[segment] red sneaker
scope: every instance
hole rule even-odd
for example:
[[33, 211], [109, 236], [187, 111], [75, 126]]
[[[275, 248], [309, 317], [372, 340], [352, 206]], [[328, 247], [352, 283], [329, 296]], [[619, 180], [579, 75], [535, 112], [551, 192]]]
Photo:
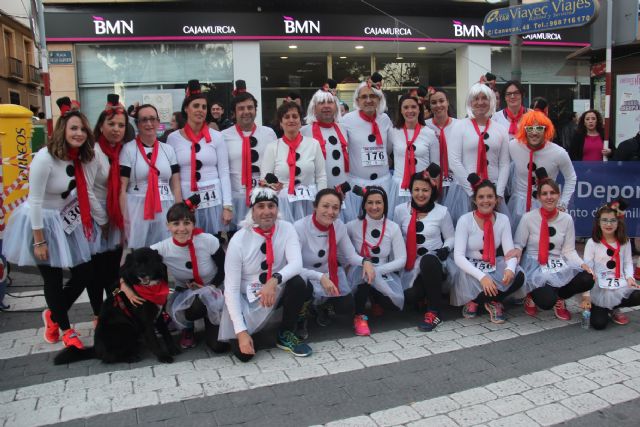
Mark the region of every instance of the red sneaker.
[[571, 314], [566, 308], [565, 304], [565, 300], [559, 298], [554, 306], [554, 311], [555, 315], [558, 319], [567, 321], [571, 319]]
[[194, 331], [193, 329], [183, 329], [182, 332], [180, 340], [180, 344], [181, 348], [185, 349], [192, 348], [196, 346]]
[[376, 303], [372, 303], [371, 310], [372, 315], [378, 317], [383, 315], [384, 313], [384, 309], [382, 305]]
[[84, 349], [84, 345], [79, 338], [79, 334], [72, 328], [69, 328], [64, 334], [62, 338], [65, 347], [69, 347], [73, 346], [79, 349]]
[[368, 319], [366, 315], [356, 315], [354, 318], [354, 326], [355, 334], [359, 336], [370, 336], [370, 330], [368, 324]]
[[45, 309], [42, 313], [42, 317], [44, 324], [44, 332], [43, 336], [45, 341], [52, 344], [57, 342], [60, 340], [60, 336], [59, 325], [52, 320], [51, 315], [51, 309]]
[[627, 325], [630, 321], [630, 319], [623, 313], [618, 309], [614, 309], [611, 314], [611, 318], [613, 322], [619, 325]]
[[475, 318], [477, 315], [478, 308], [478, 304], [473, 301], [470, 301], [464, 305], [462, 310], [462, 314], [464, 318], [470, 319], [471, 318]]
[[526, 314], [533, 317], [537, 315], [538, 311], [537, 307], [531, 296], [531, 294], [528, 294], [525, 299], [524, 302], [524, 310]]

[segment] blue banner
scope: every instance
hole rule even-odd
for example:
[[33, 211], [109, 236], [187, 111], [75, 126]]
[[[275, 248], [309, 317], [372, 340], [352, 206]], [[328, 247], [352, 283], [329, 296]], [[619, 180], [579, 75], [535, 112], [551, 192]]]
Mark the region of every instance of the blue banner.
[[[626, 162], [588, 162], [573, 162], [577, 177], [577, 185], [568, 210], [574, 219], [577, 236], [590, 237], [594, 222], [596, 210], [605, 203], [623, 196], [629, 205], [625, 217], [627, 232], [630, 237], [640, 237], [640, 163], [632, 161]], [[560, 184], [563, 179], [558, 179]]]

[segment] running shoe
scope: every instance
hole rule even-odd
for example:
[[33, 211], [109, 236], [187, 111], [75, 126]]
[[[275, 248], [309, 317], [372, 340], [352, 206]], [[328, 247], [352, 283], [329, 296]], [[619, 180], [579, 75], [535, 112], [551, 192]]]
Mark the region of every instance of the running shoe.
[[79, 337], [80, 336], [73, 328], [69, 328], [63, 335], [62, 339], [65, 347], [75, 347], [79, 349], [84, 349], [84, 346]]
[[478, 304], [473, 301], [469, 302], [463, 306], [462, 313], [463, 317], [469, 319], [474, 318], [477, 316]]
[[630, 319], [623, 313], [618, 309], [614, 309], [611, 314], [611, 318], [613, 322], [619, 325], [627, 325], [630, 321]]
[[60, 339], [60, 333], [58, 324], [52, 320], [51, 315], [52, 314], [50, 309], [45, 309], [42, 313], [42, 317], [44, 324], [44, 340], [49, 343], [57, 343]]
[[561, 320], [569, 321], [571, 318], [571, 314], [566, 308], [564, 299], [558, 298], [554, 306], [554, 312], [556, 317]]
[[532, 298], [531, 294], [528, 294], [525, 299], [524, 302], [524, 310], [527, 315], [532, 316], [536, 316], [538, 312], [537, 306], [536, 305]]
[[370, 336], [370, 330], [368, 324], [368, 317], [365, 315], [356, 315], [354, 318], [354, 326], [355, 334], [359, 336]]
[[492, 301], [484, 304], [485, 309], [486, 309], [490, 316], [490, 322], [497, 324], [501, 324], [505, 322], [504, 310], [503, 306], [500, 302]]
[[429, 332], [435, 329], [442, 321], [438, 316], [436, 312], [432, 311], [428, 311], [424, 314], [424, 318], [422, 322], [418, 324], [418, 328], [420, 331]]
[[195, 338], [193, 329], [183, 329], [181, 334], [180, 343], [181, 348], [185, 349], [192, 348], [196, 346]]
[[311, 347], [300, 340], [293, 332], [286, 330], [285, 331], [279, 332], [278, 335], [276, 344], [278, 348], [289, 352], [298, 357], [306, 357], [311, 355], [312, 351]]

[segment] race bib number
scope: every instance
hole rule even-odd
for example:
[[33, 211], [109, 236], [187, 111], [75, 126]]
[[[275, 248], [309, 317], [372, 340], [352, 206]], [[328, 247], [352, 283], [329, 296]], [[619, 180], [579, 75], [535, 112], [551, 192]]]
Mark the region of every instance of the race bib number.
[[361, 162], [363, 167], [369, 167], [387, 165], [387, 162], [385, 150], [383, 146], [370, 146], [366, 147], [362, 147], [361, 152]]
[[169, 184], [167, 183], [160, 183], [158, 187], [159, 191], [160, 199], [162, 201], [171, 201], [173, 200], [173, 196], [170, 190]]
[[294, 190], [294, 194], [288, 194], [288, 198], [289, 202], [304, 201], [304, 200], [313, 201], [315, 198], [316, 193], [316, 189], [315, 185], [311, 185], [307, 186], [300, 184], [295, 186]]
[[255, 188], [259, 186], [260, 176], [260, 174], [252, 174], [252, 188]]
[[449, 175], [450, 176], [442, 177], [442, 186], [445, 187], [450, 187], [453, 182], [453, 176]]
[[479, 270], [484, 273], [491, 273], [496, 271], [496, 266], [491, 264], [488, 262], [481, 260], [475, 259], [471, 259], [470, 261], [473, 265], [473, 266]]
[[598, 274], [598, 286], [603, 289], [617, 289], [627, 287], [628, 283], [624, 277], [615, 278], [615, 273], [611, 271], [605, 271]]
[[251, 283], [247, 288], [247, 298], [249, 303], [252, 303], [259, 299], [260, 297], [258, 293], [263, 287], [264, 285], [258, 282], [254, 282], [256, 283]]
[[80, 223], [81, 221], [80, 211], [78, 199], [74, 198], [73, 200], [64, 207], [60, 213], [64, 230], [66, 234], [71, 234]]
[[550, 257], [545, 265], [541, 265], [541, 271], [544, 273], [556, 273], [564, 269], [567, 265], [563, 259], [559, 258]]
[[209, 184], [201, 187], [198, 192], [200, 196], [200, 204], [198, 205], [198, 209], [202, 209], [220, 205], [221, 201], [219, 197], [219, 193], [218, 189], [215, 184]]

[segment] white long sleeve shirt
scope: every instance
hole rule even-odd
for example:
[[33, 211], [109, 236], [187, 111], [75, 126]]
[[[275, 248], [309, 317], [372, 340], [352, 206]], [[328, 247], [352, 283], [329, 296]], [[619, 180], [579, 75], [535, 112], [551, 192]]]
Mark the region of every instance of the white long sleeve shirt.
[[[445, 246], [452, 250], [454, 246], [455, 232], [451, 216], [445, 206], [435, 203], [434, 207], [425, 217], [416, 220], [416, 231], [418, 235], [416, 240], [417, 248], [417, 255], [421, 256], [429, 253], [433, 253], [437, 250]], [[407, 232], [411, 218], [411, 209], [410, 202], [407, 202], [395, 207], [394, 221], [398, 223], [406, 240]]]
[[[548, 222], [549, 230], [549, 255], [556, 257], [563, 257], [576, 265], [582, 265], [583, 261], [578, 254], [575, 248], [575, 232], [573, 220], [569, 214], [559, 211], [557, 216]], [[515, 232], [514, 244], [516, 248], [521, 249], [526, 248], [527, 255], [537, 259], [539, 251], [540, 231], [540, 227], [542, 220], [540, 213], [540, 209], [536, 209], [524, 214]]]
[[[296, 172], [295, 179], [301, 184], [306, 186], [315, 185], [318, 191], [327, 187], [327, 181], [324, 158], [320, 146], [314, 138], [304, 137], [296, 150], [298, 159], [296, 161]], [[280, 138], [274, 143], [268, 145], [265, 149], [261, 166], [261, 178], [263, 178], [269, 173], [273, 173], [284, 186], [283, 191], [287, 191], [290, 175], [289, 166], [287, 162], [289, 151], [289, 146]]]
[[[584, 262], [597, 274], [607, 271], [615, 275], [615, 267], [610, 269], [605, 264], [613, 258], [607, 254], [607, 248], [600, 242], [594, 242], [593, 239], [589, 239], [585, 245], [584, 256]], [[628, 242], [622, 245], [620, 251], [621, 269], [620, 267], [621, 276], [625, 278], [634, 277], [634, 267], [630, 242]], [[615, 247], [615, 244], [610, 244], [610, 246]]]
[[[472, 196], [472, 190], [467, 178], [469, 174], [477, 172], [477, 161], [479, 137], [470, 119], [466, 118], [458, 121], [452, 132], [451, 139], [447, 138], [449, 159], [449, 165], [453, 172], [457, 183], [462, 186], [468, 195]], [[495, 122], [486, 122], [489, 124], [488, 138], [484, 139], [488, 164], [488, 178], [497, 186], [497, 195], [503, 197], [508, 178], [510, 164], [509, 149], [508, 145], [509, 141], [507, 129]], [[484, 131], [486, 126], [479, 126], [480, 132]]]
[[[366, 218], [367, 221], [366, 240], [369, 245], [376, 245], [380, 240], [380, 244], [371, 248], [370, 247], [371, 261], [374, 264], [377, 275], [381, 275], [402, 270], [406, 262], [406, 248], [402, 233], [399, 226], [394, 222], [385, 218], [377, 220], [373, 219], [367, 215]], [[356, 219], [346, 224], [348, 234], [357, 252], [360, 253], [363, 241], [363, 220]], [[381, 242], [380, 239], [383, 227], [383, 221], [386, 221], [385, 232]]]
[[[456, 225], [454, 251], [454, 260], [458, 268], [480, 281], [486, 274], [474, 266], [469, 259], [482, 259], [483, 240], [484, 232], [482, 228], [476, 222], [473, 211], [461, 216]], [[505, 254], [514, 248], [510, 224], [508, 217], [506, 215], [496, 212], [493, 227], [494, 238], [496, 250], [501, 246]], [[517, 258], [510, 258], [506, 263], [506, 268], [515, 273], [517, 265]]]
[[[266, 278], [266, 244], [264, 238], [249, 228], [243, 227], [231, 239], [227, 249], [225, 261], [225, 302], [236, 334], [247, 329], [241, 306], [241, 294], [246, 294], [247, 288], [251, 283], [267, 283], [260, 280]], [[300, 243], [293, 225], [285, 221], [278, 220], [275, 225], [276, 229], [272, 240], [274, 259], [271, 273], [278, 273], [282, 275], [283, 285], [293, 277], [300, 274], [302, 269], [302, 261]]]
[[[326, 151], [325, 164], [327, 180], [327, 185], [332, 188], [347, 181], [347, 174], [345, 168], [345, 160], [342, 152], [342, 148], [336, 131], [333, 127], [329, 128], [320, 127], [321, 133], [325, 141], [325, 149]], [[313, 129], [311, 124], [301, 128], [302, 135], [308, 137], [313, 138]], [[348, 142], [346, 129], [339, 123], [337, 124], [343, 136]]]
[[[431, 157], [430, 161], [437, 163], [440, 167], [440, 143], [439, 145], [440, 130], [433, 122], [433, 118], [431, 118], [426, 121], [426, 126], [433, 130], [436, 137], [437, 143], [434, 148], [431, 152]], [[445, 137], [447, 144], [447, 152], [448, 154], [447, 159], [449, 165], [450, 163], [449, 159], [450, 155], [450, 143], [452, 136], [453, 130], [459, 119], [454, 118], [450, 118], [449, 124], [443, 129]], [[449, 173], [449, 177], [453, 179], [453, 172], [450, 168]]]
[[[347, 131], [347, 137], [349, 145], [350, 169], [350, 174], [356, 177], [367, 180], [374, 180], [389, 175], [389, 169], [388, 156], [391, 152], [391, 147], [389, 143], [389, 132], [392, 127], [392, 122], [386, 114], [381, 114], [377, 116], [375, 120], [378, 125], [383, 142], [382, 146], [378, 146], [375, 139], [371, 142], [368, 136], [372, 135], [372, 124], [362, 119], [359, 114], [359, 111], [353, 111], [341, 117], [341, 123]], [[378, 159], [380, 153], [384, 155], [384, 159], [377, 165], [366, 166], [362, 159], [367, 157], [368, 152], [370, 157], [374, 154], [366, 150], [374, 150]]]
[[[222, 205], [232, 205], [232, 200], [227, 149], [221, 133], [213, 129], [208, 129], [212, 141], [207, 143], [203, 137], [196, 146], [196, 182], [199, 189], [210, 184], [215, 180], [220, 180], [218, 194], [222, 195]], [[181, 135], [180, 131], [170, 133], [166, 143], [174, 149], [180, 169], [180, 178], [182, 197], [186, 199], [192, 195], [191, 186], [191, 141]]]
[[[420, 133], [412, 145], [415, 151], [415, 158], [417, 162], [415, 168], [415, 172], [420, 172], [427, 168], [431, 162], [439, 163], [439, 143], [433, 130], [425, 126], [421, 126]], [[389, 138], [392, 148], [394, 156], [394, 178], [402, 179], [404, 175], [405, 163], [405, 158], [407, 150], [407, 140], [405, 135], [404, 128], [399, 128], [392, 127], [389, 132]], [[415, 133], [415, 129], [407, 129], [407, 133], [409, 140], [413, 139]]]

